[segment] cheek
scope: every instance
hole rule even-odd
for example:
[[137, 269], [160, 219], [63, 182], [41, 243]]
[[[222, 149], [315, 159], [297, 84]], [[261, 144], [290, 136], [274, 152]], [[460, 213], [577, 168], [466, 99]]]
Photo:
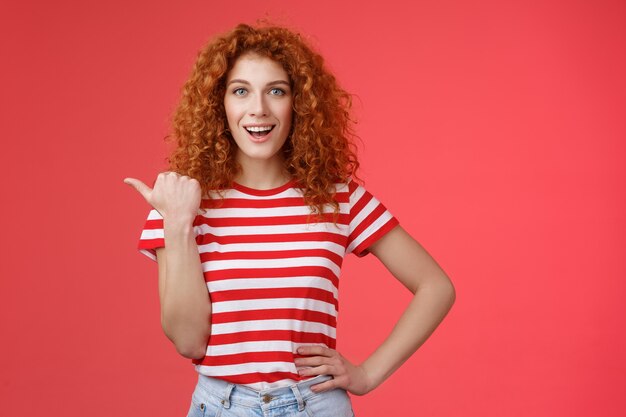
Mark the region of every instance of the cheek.
[[237, 106], [236, 106], [231, 102], [229, 100], [225, 100], [224, 103], [224, 107], [227, 120], [229, 126], [233, 126], [237, 124], [238, 120], [238, 113]]
[[280, 111], [281, 119], [285, 124], [290, 125], [292, 121], [293, 116], [293, 112], [291, 102], [290, 102], [280, 107]]

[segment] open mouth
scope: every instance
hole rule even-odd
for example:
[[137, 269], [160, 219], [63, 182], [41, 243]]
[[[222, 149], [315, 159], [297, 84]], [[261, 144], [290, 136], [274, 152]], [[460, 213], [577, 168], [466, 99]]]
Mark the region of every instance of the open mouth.
[[273, 125], [269, 126], [253, 126], [245, 127], [245, 128], [251, 136], [255, 137], [256, 138], [260, 138], [264, 137], [272, 131], [275, 126], [276, 125]]

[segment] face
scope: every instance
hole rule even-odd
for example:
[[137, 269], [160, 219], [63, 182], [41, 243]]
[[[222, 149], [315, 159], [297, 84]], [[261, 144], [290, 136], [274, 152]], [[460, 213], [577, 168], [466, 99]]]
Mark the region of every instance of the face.
[[243, 54], [235, 63], [227, 77], [224, 104], [229, 129], [238, 147], [237, 159], [243, 166], [252, 160], [265, 160], [282, 164], [282, 156], [280, 151], [288, 136], [292, 121], [292, 104], [293, 98], [288, 75], [280, 64], [266, 57], [262, 57], [254, 54]]

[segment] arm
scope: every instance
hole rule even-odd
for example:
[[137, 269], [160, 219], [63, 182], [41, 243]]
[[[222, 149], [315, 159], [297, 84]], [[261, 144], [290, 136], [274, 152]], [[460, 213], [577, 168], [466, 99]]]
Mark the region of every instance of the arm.
[[175, 345], [178, 352], [187, 358], [201, 358], [205, 356], [207, 343], [210, 333], [211, 302], [203, 275], [198, 248], [194, 237], [193, 222], [200, 209], [201, 197], [201, 189], [197, 180], [171, 172], [158, 174], [153, 190], [137, 178], [124, 178], [125, 183], [134, 187], [163, 218], [165, 248], [156, 248], [159, 280], [159, 294], [161, 309], [161, 324], [166, 335]]
[[448, 277], [426, 250], [403, 229], [398, 226], [370, 247], [370, 252], [374, 254], [400, 282], [414, 294], [413, 298], [390, 334], [371, 356], [366, 359], [361, 366], [367, 375], [369, 382], [369, 390], [373, 389], [383, 382], [423, 344], [441, 322], [452, 306], [455, 300], [455, 290]]
[[200, 259], [191, 224], [181, 225], [176, 222], [164, 220], [165, 248], [157, 248], [157, 255], [159, 278], [159, 294], [161, 309], [161, 324], [165, 334], [174, 344], [181, 355], [190, 358], [203, 358], [206, 353], [206, 348], [210, 332], [211, 305], [207, 287], [203, 275]]
[[298, 352], [304, 355], [319, 355], [295, 360], [298, 366], [314, 366], [301, 371], [302, 375], [332, 374], [335, 378], [311, 388], [317, 392], [339, 387], [358, 395], [362, 395], [376, 388], [396, 370], [426, 341], [448, 312], [455, 300], [455, 290], [449, 278], [425, 249], [400, 226], [396, 226], [368, 248], [387, 268], [398, 280], [414, 294], [413, 298], [389, 335], [377, 349], [360, 365], [354, 366], [334, 350], [317, 346], [301, 347]]

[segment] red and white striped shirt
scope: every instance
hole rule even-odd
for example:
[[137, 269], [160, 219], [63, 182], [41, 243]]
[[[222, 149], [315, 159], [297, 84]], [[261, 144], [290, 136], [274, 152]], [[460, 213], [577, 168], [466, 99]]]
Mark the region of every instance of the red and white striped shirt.
[[[202, 200], [201, 207], [207, 209], [205, 214], [197, 216], [193, 224], [203, 271], [212, 303], [211, 332], [205, 358], [191, 360], [199, 373], [260, 390], [284, 386], [309, 378], [299, 376], [294, 361], [298, 346], [314, 344], [335, 349], [339, 278], [343, 257], [351, 252], [360, 257], [369, 253], [367, 248], [400, 222], [375, 197], [351, 179], [348, 183], [335, 184], [340, 212], [335, 226], [331, 206], [324, 207], [324, 220], [306, 222], [310, 211], [294, 179], [280, 187], [267, 190], [258, 190], [235, 183], [231, 189], [225, 190], [223, 206], [217, 205], [218, 193], [210, 193], [210, 198]], [[163, 219], [154, 208], [149, 214], [140, 238], [138, 250], [156, 261], [156, 248], [164, 246]]]

